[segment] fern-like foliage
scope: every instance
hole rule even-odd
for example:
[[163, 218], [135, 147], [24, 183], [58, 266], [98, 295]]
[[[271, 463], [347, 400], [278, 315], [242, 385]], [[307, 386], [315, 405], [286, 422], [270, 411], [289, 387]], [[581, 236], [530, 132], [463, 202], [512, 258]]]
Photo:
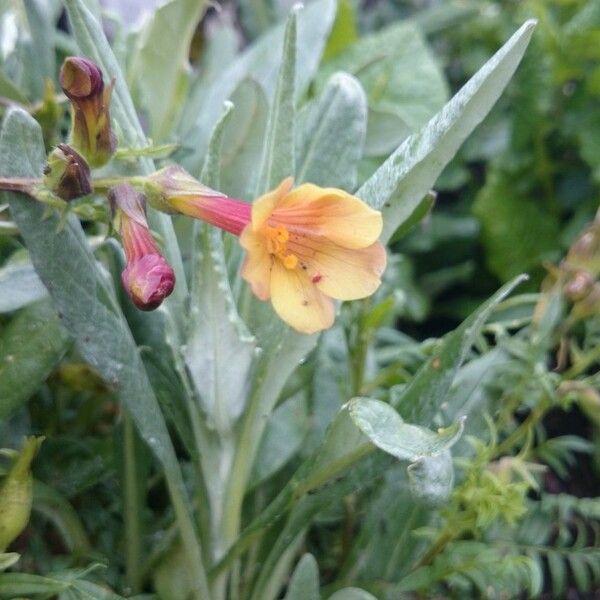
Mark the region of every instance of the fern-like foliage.
[[530, 597], [537, 597], [546, 591], [554, 598], [564, 597], [568, 587], [573, 586], [582, 594], [600, 585], [600, 498], [577, 498], [566, 494], [556, 495], [542, 495], [541, 500], [528, 500], [526, 513], [516, 526], [508, 528], [502, 523], [486, 531], [482, 540], [457, 540], [449, 542], [431, 562], [412, 571], [395, 586], [393, 592], [399, 594], [412, 591], [437, 591], [446, 597], [457, 598], [473, 597], [494, 598], [518, 597], [525, 589]]

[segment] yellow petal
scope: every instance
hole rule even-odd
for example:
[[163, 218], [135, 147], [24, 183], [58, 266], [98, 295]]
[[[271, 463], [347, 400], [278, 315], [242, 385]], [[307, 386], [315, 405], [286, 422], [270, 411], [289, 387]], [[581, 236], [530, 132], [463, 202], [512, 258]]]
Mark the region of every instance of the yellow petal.
[[246, 251], [246, 256], [241, 269], [241, 277], [250, 284], [254, 294], [261, 300], [268, 300], [270, 296], [270, 291], [271, 269], [273, 260], [272, 256], [268, 253], [263, 239], [261, 235], [254, 232], [250, 226], [247, 225], [240, 236], [240, 244]]
[[321, 188], [312, 184], [303, 184], [286, 195], [273, 211], [273, 218], [288, 227], [291, 231], [295, 230], [318, 236], [322, 236], [339, 245], [349, 248], [363, 248], [371, 245], [378, 239], [382, 229], [382, 220], [381, 213], [373, 209], [357, 198], [341, 190], [333, 188]]
[[288, 244], [288, 249], [299, 258], [299, 269], [304, 271], [312, 283], [328, 296], [340, 300], [353, 300], [366, 297], [374, 293], [381, 283], [381, 277], [386, 265], [386, 252], [381, 243], [377, 242], [366, 248], [356, 249], [343, 248], [321, 238], [300, 238]]
[[284, 267], [279, 260], [275, 260], [271, 273], [271, 298], [275, 311], [284, 321], [299, 332], [310, 334], [331, 327], [335, 317], [335, 307], [333, 301], [321, 292], [300, 269], [289, 270]]
[[286, 195], [293, 186], [293, 179], [289, 177], [282, 181], [280, 185], [276, 189], [265, 194], [256, 200], [252, 206], [252, 224], [254, 231], [258, 231], [264, 224], [271, 215], [276, 206]]

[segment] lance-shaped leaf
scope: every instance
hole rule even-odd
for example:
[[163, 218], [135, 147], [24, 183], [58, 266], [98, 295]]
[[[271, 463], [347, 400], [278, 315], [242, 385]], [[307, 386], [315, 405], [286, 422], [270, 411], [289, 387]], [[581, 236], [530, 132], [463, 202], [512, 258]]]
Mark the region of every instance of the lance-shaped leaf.
[[[66, 328], [74, 338], [82, 355], [116, 391], [121, 401], [130, 412], [141, 435], [163, 467], [186, 549], [197, 568], [198, 597], [208, 597], [206, 580], [203, 572], [201, 551], [195, 539], [193, 523], [184, 499], [185, 495], [182, 475], [167, 428], [133, 338], [116, 300], [113, 288], [105, 274], [98, 266], [78, 220], [72, 214], [59, 231], [59, 218], [55, 214], [43, 221], [44, 207], [28, 197], [13, 193], [5, 193], [12, 215], [24, 239], [37, 272], [48, 291]], [[13, 109], [6, 116], [0, 136], [0, 175], [5, 176], [40, 177], [46, 157], [39, 125], [23, 110]]]
[[382, 210], [384, 218], [384, 231], [381, 239], [386, 242], [398, 227], [409, 217], [464, 141], [492, 108], [515, 71], [527, 47], [535, 26], [535, 21], [531, 20], [525, 23], [508, 41], [422, 129], [405, 140], [400, 146], [365, 183], [358, 192], [358, 196], [375, 208]]
[[300, 9], [293, 8], [287, 23], [283, 43], [283, 57], [276, 89], [269, 116], [259, 180], [257, 189], [258, 194], [262, 194], [275, 187], [285, 178], [295, 173], [295, 94], [297, 31], [297, 15]]
[[367, 122], [367, 102], [365, 94], [359, 82], [353, 77], [344, 73], [336, 73], [329, 80], [321, 95], [301, 113], [296, 155], [297, 159], [296, 183], [309, 182], [323, 186], [337, 187], [350, 191], [356, 187], [357, 165], [362, 156]]

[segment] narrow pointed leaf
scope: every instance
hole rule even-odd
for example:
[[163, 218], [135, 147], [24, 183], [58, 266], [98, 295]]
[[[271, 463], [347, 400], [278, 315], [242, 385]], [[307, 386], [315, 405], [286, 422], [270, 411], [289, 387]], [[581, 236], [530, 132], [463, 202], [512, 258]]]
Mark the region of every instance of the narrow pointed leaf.
[[297, 28], [297, 16], [298, 10], [294, 7], [287, 22], [283, 43], [282, 62], [274, 98], [270, 109], [257, 193], [261, 194], [276, 187], [285, 177], [293, 176], [295, 172], [295, 88], [296, 66]]
[[365, 183], [358, 192], [358, 196], [375, 208], [382, 210], [384, 217], [384, 231], [381, 238], [386, 242], [398, 227], [409, 217], [464, 141], [491, 109], [508, 83], [523, 56], [535, 27], [535, 21], [531, 20], [525, 23], [508, 41], [422, 129], [405, 140], [400, 146]]

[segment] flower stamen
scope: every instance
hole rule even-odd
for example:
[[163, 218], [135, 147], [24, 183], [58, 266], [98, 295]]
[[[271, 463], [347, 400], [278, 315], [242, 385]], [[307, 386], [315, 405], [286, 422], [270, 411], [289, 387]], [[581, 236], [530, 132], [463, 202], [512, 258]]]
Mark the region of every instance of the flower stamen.
[[264, 229], [267, 245], [267, 251], [278, 258], [286, 269], [291, 270], [295, 269], [298, 265], [299, 261], [298, 257], [294, 254], [287, 251], [287, 243], [290, 238], [290, 234], [287, 228], [281, 224], [274, 226], [266, 225]]

